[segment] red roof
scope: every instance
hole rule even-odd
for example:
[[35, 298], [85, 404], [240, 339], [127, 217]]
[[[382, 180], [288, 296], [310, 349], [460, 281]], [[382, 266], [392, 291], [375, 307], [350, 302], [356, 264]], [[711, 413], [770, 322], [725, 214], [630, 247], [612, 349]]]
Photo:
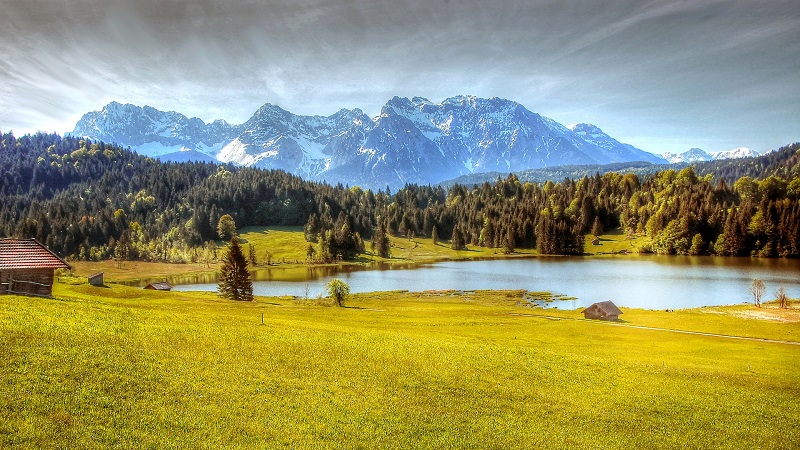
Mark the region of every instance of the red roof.
[[17, 269], [53, 268], [71, 268], [68, 264], [42, 244], [34, 239], [0, 239], [0, 270]]

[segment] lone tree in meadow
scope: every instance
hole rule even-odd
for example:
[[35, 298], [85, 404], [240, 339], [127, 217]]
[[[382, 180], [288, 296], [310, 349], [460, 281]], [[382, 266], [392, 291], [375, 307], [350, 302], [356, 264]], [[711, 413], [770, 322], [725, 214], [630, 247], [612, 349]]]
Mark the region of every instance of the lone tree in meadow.
[[221, 216], [218, 222], [217, 229], [217, 233], [220, 239], [225, 240], [230, 240], [236, 233], [236, 225], [234, 219], [228, 214], [224, 214], [226, 215]]
[[247, 261], [238, 242], [237, 238], [233, 236], [230, 241], [230, 244], [223, 258], [223, 264], [221, 269], [220, 278], [218, 289], [219, 295], [226, 298], [239, 301], [253, 301], [253, 287], [250, 278], [250, 273], [247, 267]]
[[761, 306], [761, 298], [765, 291], [766, 287], [762, 280], [758, 279], [754, 279], [750, 287], [750, 291], [754, 299], [754, 304], [757, 308]]
[[328, 293], [333, 299], [337, 306], [344, 306], [344, 301], [350, 293], [350, 289], [348, 284], [343, 281], [339, 279], [332, 279], [326, 286]]

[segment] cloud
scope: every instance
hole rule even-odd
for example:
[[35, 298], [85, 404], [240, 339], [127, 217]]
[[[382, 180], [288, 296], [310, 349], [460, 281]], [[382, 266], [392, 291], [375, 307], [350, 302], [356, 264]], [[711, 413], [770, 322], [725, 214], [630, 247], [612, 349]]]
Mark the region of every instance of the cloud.
[[619, 139], [640, 140], [647, 151], [677, 150], [662, 147], [706, 138], [715, 147], [736, 139], [737, 144], [762, 149], [797, 139], [800, 74], [800, 5], [794, 0], [758, 2], [738, 0], [654, 1], [626, 0], [611, 3], [588, 0], [499, 0], [490, 4], [476, 0], [426, 1], [418, 0], [245, 0], [99, 1], [3, 0], [4, 25], [0, 31], [0, 73], [0, 129], [33, 130], [56, 123], [65, 132], [83, 112], [100, 108], [110, 100], [144, 104], [209, 120], [220, 118], [242, 123], [264, 102], [276, 103], [295, 113], [328, 115], [343, 107], [358, 107], [374, 115], [392, 95], [422, 96], [437, 100], [459, 94], [506, 97], [521, 102], [534, 111], [565, 123], [592, 121]]

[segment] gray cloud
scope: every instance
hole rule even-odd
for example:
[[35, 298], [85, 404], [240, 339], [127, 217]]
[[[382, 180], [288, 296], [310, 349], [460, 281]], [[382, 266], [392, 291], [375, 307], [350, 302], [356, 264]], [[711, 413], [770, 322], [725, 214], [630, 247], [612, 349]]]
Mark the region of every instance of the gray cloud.
[[392, 95], [421, 95], [436, 101], [457, 94], [507, 97], [563, 123], [587, 121], [597, 124], [612, 135], [650, 151], [675, 151], [698, 145], [712, 151], [747, 145], [761, 151], [800, 139], [800, 5], [795, 1], [616, 1], [611, 4], [589, 0], [551, 1], [406, 0], [166, 1], [144, 0], [3, 0], [4, 25], [0, 31], [0, 129], [68, 131], [81, 114], [115, 100], [182, 112], [206, 120], [221, 118], [240, 123], [267, 101], [301, 114], [330, 114], [343, 107], [359, 107], [373, 115]]

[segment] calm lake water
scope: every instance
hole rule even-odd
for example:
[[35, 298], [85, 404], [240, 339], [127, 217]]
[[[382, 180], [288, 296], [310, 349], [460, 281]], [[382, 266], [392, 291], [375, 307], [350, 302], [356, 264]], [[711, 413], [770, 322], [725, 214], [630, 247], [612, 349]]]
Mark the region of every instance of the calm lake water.
[[[340, 272], [327, 268], [262, 270], [255, 274], [254, 295], [312, 297], [325, 296], [324, 287], [331, 278], [341, 278], [349, 284], [352, 292], [391, 291], [518, 289], [530, 291], [548, 291], [576, 299], [552, 302], [551, 306], [566, 309], [583, 308], [597, 301], [611, 300], [619, 306], [652, 309], [671, 309], [738, 304], [752, 301], [749, 291], [750, 284], [755, 277], [763, 280], [767, 288], [762, 301], [774, 300], [778, 286], [783, 286], [790, 298], [800, 298], [800, 260], [743, 258], [656, 256], [601, 257], [548, 257], [524, 259], [445, 262], [421, 266], [353, 268]], [[177, 285], [175, 291], [216, 291], [217, 285], [213, 279], [204, 283]]]

